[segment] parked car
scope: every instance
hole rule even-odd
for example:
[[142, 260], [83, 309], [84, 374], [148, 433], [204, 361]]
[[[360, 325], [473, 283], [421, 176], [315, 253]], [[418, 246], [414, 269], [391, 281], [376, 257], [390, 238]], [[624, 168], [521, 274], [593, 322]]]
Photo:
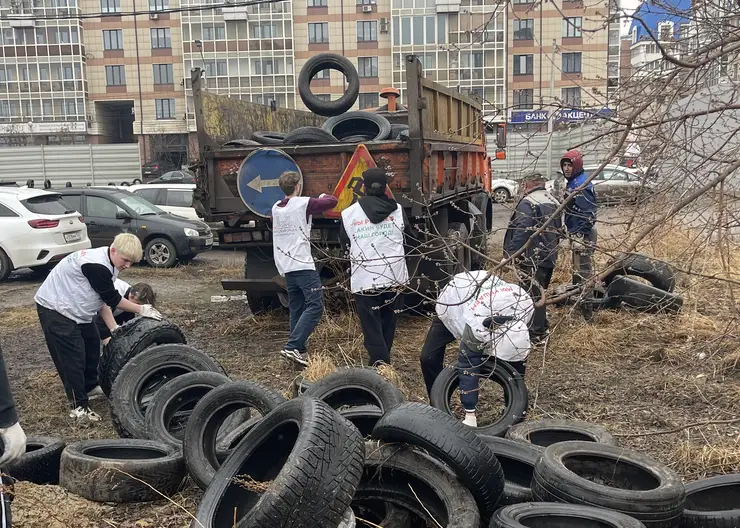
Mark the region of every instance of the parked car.
[[196, 175], [192, 172], [183, 168], [182, 170], [176, 170], [168, 172], [157, 178], [148, 182], [150, 184], [168, 183], [170, 184], [174, 183], [183, 184], [196, 184]]
[[210, 227], [203, 222], [191, 220], [166, 212], [144, 199], [125, 190], [121, 190], [111, 187], [66, 188], [59, 191], [64, 200], [83, 214], [92, 246], [98, 247], [110, 244], [117, 234], [124, 231], [134, 233], [141, 240], [144, 251], [144, 260], [153, 267], [172, 267], [178, 262], [187, 263], [199, 253], [210, 250], [213, 244], [213, 237]]
[[[646, 182], [641, 170], [614, 165], [607, 165], [592, 181], [598, 202], [602, 204], [622, 202], [635, 202], [639, 199], [650, 197], [655, 185], [650, 181]], [[588, 173], [595, 172], [600, 165], [584, 166], [584, 170]], [[549, 191], [553, 192], [554, 180], [549, 180], [546, 185]]]
[[165, 211], [174, 214], [193, 220], [200, 220], [192, 204], [193, 192], [196, 186], [195, 184], [175, 184], [154, 183], [150, 184], [135, 185], [126, 188], [132, 193], [143, 198]]
[[517, 195], [519, 186], [516, 181], [508, 179], [493, 179], [491, 185], [493, 200], [497, 203], [505, 203]]
[[63, 200], [60, 194], [39, 189], [0, 186], [0, 280], [5, 280], [13, 270], [24, 268], [43, 271], [51, 268], [65, 256], [78, 250], [90, 248], [91, 244], [86, 226], [81, 215], [74, 207]]
[[[167, 172], [175, 170], [178, 168], [172, 163], [165, 160], [159, 160], [142, 164], [141, 173], [143, 181], [149, 181], [158, 178]], [[138, 184], [142, 182], [134, 182]]]

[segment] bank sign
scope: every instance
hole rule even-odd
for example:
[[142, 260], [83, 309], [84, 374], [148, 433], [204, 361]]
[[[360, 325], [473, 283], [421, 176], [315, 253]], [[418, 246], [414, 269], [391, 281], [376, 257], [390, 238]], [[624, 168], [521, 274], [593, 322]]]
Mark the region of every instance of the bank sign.
[[[591, 118], [604, 117], [609, 116], [613, 114], [613, 110], [606, 108], [598, 110], [581, 110], [569, 109], [557, 110], [554, 117], [555, 121], [568, 122], [575, 122], [587, 120]], [[517, 111], [511, 113], [510, 123], [522, 124], [523, 123], [540, 123], [547, 122], [548, 118], [548, 110], [538, 110], [536, 111]]]

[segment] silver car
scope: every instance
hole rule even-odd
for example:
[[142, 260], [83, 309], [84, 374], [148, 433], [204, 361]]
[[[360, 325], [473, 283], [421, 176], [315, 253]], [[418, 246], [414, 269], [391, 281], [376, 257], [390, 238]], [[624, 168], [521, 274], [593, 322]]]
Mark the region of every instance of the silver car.
[[[646, 180], [639, 169], [633, 169], [616, 165], [607, 165], [592, 181], [598, 202], [602, 204], [609, 203], [616, 203], [635, 202], [648, 198], [652, 193], [654, 184]], [[596, 171], [600, 165], [584, 166], [585, 171], [590, 174]], [[547, 186], [549, 190], [553, 190], [553, 183], [552, 179]]]

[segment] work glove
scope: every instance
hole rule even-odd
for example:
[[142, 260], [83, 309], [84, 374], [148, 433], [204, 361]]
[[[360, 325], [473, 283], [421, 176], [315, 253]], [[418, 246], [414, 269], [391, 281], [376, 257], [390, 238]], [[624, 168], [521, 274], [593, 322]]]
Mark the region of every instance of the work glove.
[[2, 440], [4, 451], [0, 460], [0, 467], [4, 467], [12, 464], [22, 457], [25, 453], [26, 447], [26, 435], [19, 423], [19, 421], [9, 427], [0, 429], [0, 439]]
[[149, 304], [142, 304], [139, 314], [143, 317], [154, 319], [159, 321], [163, 318], [162, 314], [151, 305]]
[[581, 252], [585, 250], [586, 248], [584, 241], [583, 235], [574, 235], [570, 240], [571, 251]]

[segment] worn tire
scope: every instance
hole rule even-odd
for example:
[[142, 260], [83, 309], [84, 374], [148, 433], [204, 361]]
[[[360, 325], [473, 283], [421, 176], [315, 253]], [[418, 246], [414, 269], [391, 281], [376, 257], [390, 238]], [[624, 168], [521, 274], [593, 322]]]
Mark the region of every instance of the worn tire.
[[647, 313], [677, 313], [682, 308], [683, 298], [677, 294], [668, 292], [625, 276], [617, 276], [606, 289], [604, 304], [612, 308], [623, 307]]
[[185, 468], [182, 453], [178, 450], [161, 443], [147, 440], [117, 439], [113, 440], [88, 440], [68, 445], [61, 454], [60, 483], [62, 487], [75, 494], [92, 501], [121, 503], [160, 500], [163, 495], [172, 495], [177, 491], [185, 476]]
[[402, 131], [409, 131], [409, 126], [405, 124], [391, 124], [391, 129], [388, 135], [385, 139], [392, 140], [398, 140]]
[[328, 143], [337, 143], [338, 141], [334, 136], [319, 127], [309, 126], [300, 127], [292, 131], [285, 136], [284, 144], [305, 144]]
[[[364, 460], [364, 444], [357, 430], [322, 401], [310, 398], [296, 398], [282, 404], [266, 416], [255, 426], [223, 464], [203, 495], [192, 528], [218, 528], [235, 524], [241, 528], [271, 528], [296, 527], [333, 528], [337, 527], [351, 502], [362, 475]], [[236, 475], [247, 475], [259, 483], [270, 482], [268, 490], [263, 492], [252, 491], [233, 482]]]
[[640, 277], [649, 281], [654, 287], [667, 292], [673, 292], [675, 288], [676, 282], [675, 272], [670, 265], [660, 260], [654, 259], [642, 254], [629, 254], [621, 258], [617, 269], [602, 279], [606, 286], [609, 284], [618, 276], [623, 275], [630, 275]]
[[256, 131], [251, 134], [251, 139], [262, 145], [282, 145], [285, 138], [285, 134], [283, 133], [267, 131]]
[[178, 326], [166, 320], [160, 321], [142, 317], [135, 318], [121, 325], [115, 336], [103, 350], [98, 369], [99, 383], [106, 396], [110, 396], [112, 385], [119, 372], [129, 360], [151, 346], [171, 343], [180, 344], [186, 344], [186, 338]]
[[[508, 364], [502, 361], [489, 360], [481, 366], [481, 377], [487, 377], [500, 386], [503, 390], [506, 408], [498, 420], [493, 424], [472, 428], [478, 434], [493, 436], [504, 436], [511, 427], [524, 419], [528, 406], [528, 392], [522, 376]], [[443, 370], [434, 382], [430, 395], [430, 404], [452, 416], [452, 409], [450, 403], [452, 397], [459, 384], [459, 370], [457, 361]]]
[[[352, 508], [355, 513], [356, 519], [356, 526], [363, 528], [374, 527], [380, 526], [384, 528], [416, 528], [417, 524], [412, 524], [412, 515], [407, 509], [397, 506], [392, 503], [376, 500], [367, 500], [357, 499], [352, 502]], [[416, 520], [420, 520], [417, 516]]]
[[251, 417], [217, 439], [216, 447], [217, 457], [219, 461], [219, 466], [228, 456], [249, 431], [251, 431], [262, 418], [263, 417]]
[[189, 372], [208, 371], [226, 375], [225, 371], [215, 358], [190, 346], [177, 344], [169, 344], [151, 347], [135, 357], [122, 368], [113, 384], [110, 395], [111, 413], [114, 427], [121, 437], [148, 438], [145, 419], [147, 408], [157, 390], [172, 379]]
[[370, 112], [360, 111], [352, 111], [329, 118], [322, 126], [323, 129], [331, 134], [340, 141], [358, 140], [357, 136], [362, 136], [362, 141], [376, 141], [386, 139], [391, 131], [391, 124], [385, 117]]
[[686, 504], [681, 520], [681, 527], [686, 528], [735, 528], [740, 527], [740, 474], [729, 474], [692, 482], [686, 485]]
[[[192, 372], [177, 377], [162, 386], [156, 393], [152, 399], [145, 416], [147, 435], [149, 439], [158, 441], [182, 450], [185, 428], [195, 406], [206, 394], [215, 388], [231, 381], [227, 376], [213, 372]], [[239, 416], [232, 416], [225, 426], [234, 426], [243, 421]]]
[[206, 394], [196, 405], [187, 424], [183, 440], [185, 460], [188, 471], [198, 486], [204, 489], [209, 485], [221, 464], [217, 455], [217, 435], [225, 421], [237, 411], [247, 409], [256, 409], [264, 417], [286, 400], [281, 394], [249, 381], [237, 381], [223, 384]]
[[685, 499], [684, 486], [680, 478], [674, 471], [645, 455], [629, 451], [615, 446], [586, 442], [560, 442], [546, 448], [536, 465], [532, 481], [532, 491], [536, 501], [551, 502], [561, 502], [594, 506], [614, 510], [631, 516], [643, 522], [649, 528], [676, 528], [684, 509]]
[[368, 404], [377, 406], [384, 412], [403, 402], [405, 398], [398, 388], [374, 370], [365, 368], [349, 368], [333, 372], [312, 384], [305, 392], [304, 396], [320, 399], [335, 409], [345, 406], [367, 405]]
[[511, 428], [506, 434], [506, 438], [516, 441], [530, 443], [545, 448], [555, 443], [569, 441], [593, 442], [608, 445], [617, 445], [616, 438], [604, 428], [590, 423], [570, 420], [544, 419], [519, 424]]
[[60, 456], [66, 444], [61, 438], [41, 436], [29, 436], [26, 440], [25, 454], [16, 462], [5, 470], [14, 480], [31, 482], [37, 484], [57, 484], [59, 480]]
[[236, 149], [261, 145], [260, 143], [252, 139], [236, 139], [228, 141], [221, 146], [222, 149]]
[[367, 437], [371, 436], [373, 430], [378, 421], [383, 414], [383, 410], [375, 405], [360, 405], [341, 410], [340, 414], [354, 425], [363, 437]]
[[416, 402], [407, 402], [399, 405], [389, 411], [380, 419], [373, 432], [373, 437], [387, 442], [405, 442], [423, 449], [450, 466], [457, 476], [471, 491], [475, 497], [484, 520], [490, 519], [503, 493], [504, 477], [502, 469], [492, 450], [478, 437], [474, 431], [441, 410]]
[[533, 497], [530, 485], [535, 465], [544, 448], [534, 445], [491, 436], [479, 435], [494, 453], [502, 467], [505, 479], [504, 490], [499, 506], [523, 503], [532, 501]]
[[446, 528], [468, 528], [480, 526], [480, 513], [472, 493], [442, 464], [415, 448], [405, 445], [377, 444], [369, 441], [366, 445], [365, 466], [362, 479], [355, 496], [355, 501], [381, 500], [402, 507], [428, 522], [431, 527], [435, 521]]
[[[331, 53], [322, 53], [312, 57], [306, 61], [299, 74], [298, 83], [299, 94], [305, 106], [312, 112], [321, 116], [337, 116], [349, 111], [358, 98], [360, 89], [360, 79], [354, 64], [344, 56]], [[343, 73], [347, 82], [347, 90], [339, 99], [331, 101], [323, 101], [313, 94], [310, 87], [311, 79], [319, 72], [326, 69], [331, 69]]]
[[525, 504], [512, 505], [498, 510], [491, 522], [490, 528], [522, 528], [526, 526], [578, 527], [619, 528], [646, 528], [643, 523], [627, 515], [603, 509], [580, 505], [533, 502]]

